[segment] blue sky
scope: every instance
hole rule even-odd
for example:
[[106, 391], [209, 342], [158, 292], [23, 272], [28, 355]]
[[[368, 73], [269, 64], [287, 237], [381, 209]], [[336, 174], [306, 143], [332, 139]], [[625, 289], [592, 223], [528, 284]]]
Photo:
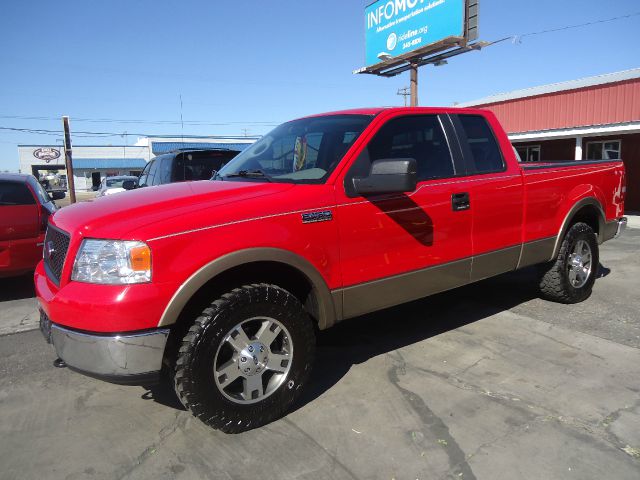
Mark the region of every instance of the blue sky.
[[[391, 79], [351, 74], [364, 64], [364, 7], [370, 2], [358, 0], [301, 0], [257, 1], [185, 0], [31, 1], [4, 2], [0, 22], [0, 127], [27, 128], [56, 130], [61, 128], [60, 115], [70, 115], [72, 130], [98, 132], [128, 132], [128, 137], [74, 138], [74, 144], [133, 144], [135, 134], [180, 134], [180, 94], [183, 101], [183, 120], [210, 124], [185, 124], [184, 134], [233, 135], [266, 133], [274, 124], [307, 114], [361, 106], [401, 105], [403, 101], [395, 92], [408, 84], [407, 74]], [[521, 43], [504, 42], [480, 52], [462, 55], [439, 68], [428, 66], [421, 69], [420, 101], [422, 105], [449, 105], [499, 92], [640, 67], [637, 43], [640, 15], [624, 20], [538, 36], [525, 37]], [[481, 0], [480, 39], [488, 40], [639, 12], [638, 0], [540, 0], [529, 2], [506, 0]], [[54, 143], [62, 137], [0, 130], [0, 170], [18, 170], [17, 144]], [[139, 123], [124, 123], [118, 120], [145, 120]], [[37, 120], [7, 117], [44, 117]]]

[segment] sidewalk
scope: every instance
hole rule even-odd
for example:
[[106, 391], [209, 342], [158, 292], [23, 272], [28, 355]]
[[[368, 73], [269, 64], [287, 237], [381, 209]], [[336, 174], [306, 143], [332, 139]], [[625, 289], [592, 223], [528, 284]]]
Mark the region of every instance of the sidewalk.
[[0, 336], [13, 333], [30, 330], [38, 328], [39, 320], [38, 306], [33, 285], [33, 275], [28, 274], [19, 277], [5, 278], [0, 279]]
[[628, 214], [624, 216], [626, 216], [628, 220], [627, 228], [629, 228], [640, 229], [640, 215], [636, 214], [632, 215]]
[[[96, 192], [90, 191], [91, 192], [76, 191], [76, 202], [93, 201], [96, 197]], [[56, 201], [57, 206], [61, 208], [70, 205], [69, 193], [68, 192], [64, 199]]]

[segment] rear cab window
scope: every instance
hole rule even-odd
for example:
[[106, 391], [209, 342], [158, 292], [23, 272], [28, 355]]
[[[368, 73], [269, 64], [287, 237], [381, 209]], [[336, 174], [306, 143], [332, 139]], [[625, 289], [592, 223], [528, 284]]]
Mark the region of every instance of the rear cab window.
[[493, 131], [485, 117], [480, 115], [464, 114], [452, 115], [452, 120], [456, 128], [465, 160], [468, 175], [504, 172], [507, 168], [499, 145]]

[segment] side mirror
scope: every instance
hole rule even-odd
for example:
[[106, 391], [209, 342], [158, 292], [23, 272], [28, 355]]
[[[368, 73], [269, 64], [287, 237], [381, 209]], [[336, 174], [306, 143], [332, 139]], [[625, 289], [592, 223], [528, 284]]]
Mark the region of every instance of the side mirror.
[[132, 190], [136, 188], [137, 184], [137, 182], [133, 180], [125, 180], [122, 185], [122, 188], [126, 190]]
[[53, 191], [49, 193], [49, 195], [52, 201], [65, 199], [64, 198], [66, 197], [66, 193], [63, 191]]
[[357, 193], [364, 196], [368, 195], [388, 193], [398, 193], [411, 192], [415, 190], [417, 185], [417, 163], [415, 159], [406, 159], [382, 159], [373, 162], [369, 176], [364, 178], [354, 178], [353, 181], [354, 188]]

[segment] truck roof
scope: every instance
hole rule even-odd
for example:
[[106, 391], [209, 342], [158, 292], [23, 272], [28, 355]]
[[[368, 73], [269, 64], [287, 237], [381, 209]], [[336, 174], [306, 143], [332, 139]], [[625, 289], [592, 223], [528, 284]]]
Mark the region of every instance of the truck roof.
[[436, 111], [440, 112], [445, 111], [458, 112], [462, 110], [468, 111], [471, 110], [477, 110], [479, 109], [474, 109], [455, 107], [440, 107], [433, 106], [429, 107], [379, 107], [359, 108], [328, 112], [308, 116], [307, 118], [319, 116], [334, 115], [376, 115], [384, 111], [389, 111], [393, 112], [398, 111], [403, 111], [419, 113], [431, 113]]
[[32, 176], [28, 174], [6, 173], [0, 173], [0, 180], [27, 183]]

